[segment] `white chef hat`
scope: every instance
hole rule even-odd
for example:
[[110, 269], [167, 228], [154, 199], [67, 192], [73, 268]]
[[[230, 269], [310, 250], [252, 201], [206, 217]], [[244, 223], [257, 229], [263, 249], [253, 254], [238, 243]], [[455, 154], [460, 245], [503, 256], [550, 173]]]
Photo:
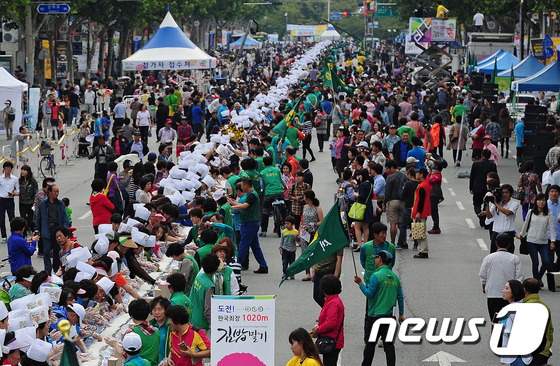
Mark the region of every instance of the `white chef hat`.
[[8, 317], [8, 311], [4, 302], [2, 301], [0, 301], [0, 321], [6, 319], [4, 318]]
[[193, 185], [193, 189], [196, 190], [200, 188], [202, 184], [200, 181], [196, 180], [197, 181], [191, 181], [191, 182]]
[[27, 357], [35, 361], [45, 363], [53, 347], [51, 343], [39, 339], [35, 339], [29, 348], [27, 352]]
[[9, 313], [8, 327], [8, 331], [14, 331], [18, 329], [26, 327], [33, 326], [33, 322], [32, 322], [30, 314], [30, 310], [26, 309], [17, 309], [19, 310], [14, 310]]
[[146, 247], [147, 242], [149, 235], [145, 233], [139, 231], [138, 227], [134, 227], [131, 232], [131, 237], [134, 242], [138, 245], [140, 245]]
[[28, 346], [22, 347], [21, 350], [25, 352], [27, 352], [31, 345], [36, 339], [36, 328], [34, 327], [27, 327], [15, 330], [15, 335], [16, 339], [20, 340], [28, 344], [30, 345]]
[[[82, 272], [87, 274], [90, 276], [86, 278], [88, 279], [93, 279], [96, 274], [96, 269], [92, 266], [84, 262], [78, 262], [76, 266], [76, 269], [80, 272]], [[76, 281], [74, 282], [78, 282], [80, 281]]]
[[113, 224], [100, 224], [98, 227], [98, 233], [100, 234], [104, 234], [108, 232], [113, 230], [112, 225]]
[[39, 289], [40, 293], [45, 293], [49, 295], [51, 297], [51, 301], [54, 303], [58, 303], [62, 290], [60, 287], [52, 285], [53, 284], [42, 284]]
[[135, 211], [135, 216], [139, 218], [144, 220], [148, 220], [152, 212], [144, 207], [138, 207]]
[[40, 324], [44, 323], [49, 320], [49, 307], [45, 305], [30, 310], [30, 314], [31, 318], [36, 324]]
[[109, 241], [105, 234], [101, 234], [97, 240], [97, 242], [94, 247], [95, 251], [100, 255], [103, 255], [107, 253], [109, 245]]
[[186, 199], [178, 192], [175, 193], [166, 197], [170, 198], [170, 199], [173, 204], [177, 206], [181, 206], [185, 204], [186, 203]]
[[155, 246], [156, 241], [156, 237], [155, 235], [151, 235], [148, 238], [147, 242], [146, 240], [146, 248], [154, 248]]
[[214, 186], [216, 182], [215, 181], [210, 175], [206, 175], [202, 180], [208, 187], [209, 188], [213, 187]]
[[183, 191], [182, 194], [186, 201], [190, 202], [191, 201], [195, 198], [195, 193], [193, 192], [187, 191]]
[[96, 284], [99, 286], [104, 290], [106, 294], [109, 294], [115, 283], [112, 281], [107, 277], [102, 277]]

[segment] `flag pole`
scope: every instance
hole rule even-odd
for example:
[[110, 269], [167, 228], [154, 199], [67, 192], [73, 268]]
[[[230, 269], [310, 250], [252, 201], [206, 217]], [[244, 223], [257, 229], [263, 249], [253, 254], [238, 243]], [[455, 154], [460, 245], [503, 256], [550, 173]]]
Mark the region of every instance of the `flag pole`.
[[[338, 197], [339, 205], [338, 203], [339, 211], [342, 206], [345, 221], [346, 223], [346, 231], [349, 239], [351, 238], [350, 231], [350, 224], [347, 212], [346, 202], [344, 199], [343, 191], [342, 187], [340, 187], [338, 193]], [[357, 269], [354, 252], [353, 248], [351, 248], [351, 255], [355, 274], [357, 277]]]

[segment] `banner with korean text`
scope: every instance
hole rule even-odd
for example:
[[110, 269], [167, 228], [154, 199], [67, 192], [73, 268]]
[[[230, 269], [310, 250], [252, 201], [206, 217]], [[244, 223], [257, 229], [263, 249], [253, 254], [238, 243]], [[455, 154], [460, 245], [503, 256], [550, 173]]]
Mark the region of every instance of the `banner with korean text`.
[[211, 341], [212, 347], [211, 366], [228, 366], [247, 365], [274, 366], [275, 326], [275, 296], [227, 296], [213, 295], [211, 305]]

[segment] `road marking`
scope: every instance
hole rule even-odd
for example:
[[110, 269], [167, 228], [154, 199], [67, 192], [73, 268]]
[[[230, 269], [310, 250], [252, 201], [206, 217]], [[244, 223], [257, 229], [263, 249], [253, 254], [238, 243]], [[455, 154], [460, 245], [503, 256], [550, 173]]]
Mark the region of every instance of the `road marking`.
[[488, 248], [484, 240], [485, 239], [478, 238], [477, 241], [478, 244], [481, 249], [482, 250], [487, 251], [488, 249]]
[[435, 354], [424, 360], [421, 362], [437, 362], [439, 366], [451, 366], [452, 363], [465, 363], [466, 361], [459, 358], [451, 354], [441, 351], [440, 351]]
[[456, 196], [456, 194], [452, 188], [448, 188], [449, 192], [451, 196]]
[[91, 211], [87, 211], [85, 214], [80, 217], [79, 216], [79, 220], [83, 220], [87, 218], [91, 215]]
[[476, 227], [473, 221], [471, 220], [473, 219], [468, 218], [464, 220], [466, 221], [469, 228], [471, 229], [475, 229]]
[[442, 179], [442, 182], [447, 184], [448, 182], [446, 178], [444, 176]]
[[459, 210], [464, 211], [465, 209], [463, 205], [460, 201], [456, 201], [456, 205], [457, 205]]
[[512, 155], [513, 158], [516, 159], [517, 159], [517, 156], [516, 155]]

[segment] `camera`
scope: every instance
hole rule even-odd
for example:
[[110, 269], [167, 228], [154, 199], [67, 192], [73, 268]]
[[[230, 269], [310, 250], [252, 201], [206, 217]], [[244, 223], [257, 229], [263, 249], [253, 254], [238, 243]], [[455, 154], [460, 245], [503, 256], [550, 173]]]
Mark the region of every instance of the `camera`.
[[495, 197], [496, 201], [494, 202], [501, 202], [502, 200], [502, 190], [499, 183], [496, 179], [491, 179], [487, 182], [488, 192], [490, 192], [492, 196], [489, 196], [485, 197], [485, 202], [489, 203], [490, 202], [494, 203], [493, 197]]

